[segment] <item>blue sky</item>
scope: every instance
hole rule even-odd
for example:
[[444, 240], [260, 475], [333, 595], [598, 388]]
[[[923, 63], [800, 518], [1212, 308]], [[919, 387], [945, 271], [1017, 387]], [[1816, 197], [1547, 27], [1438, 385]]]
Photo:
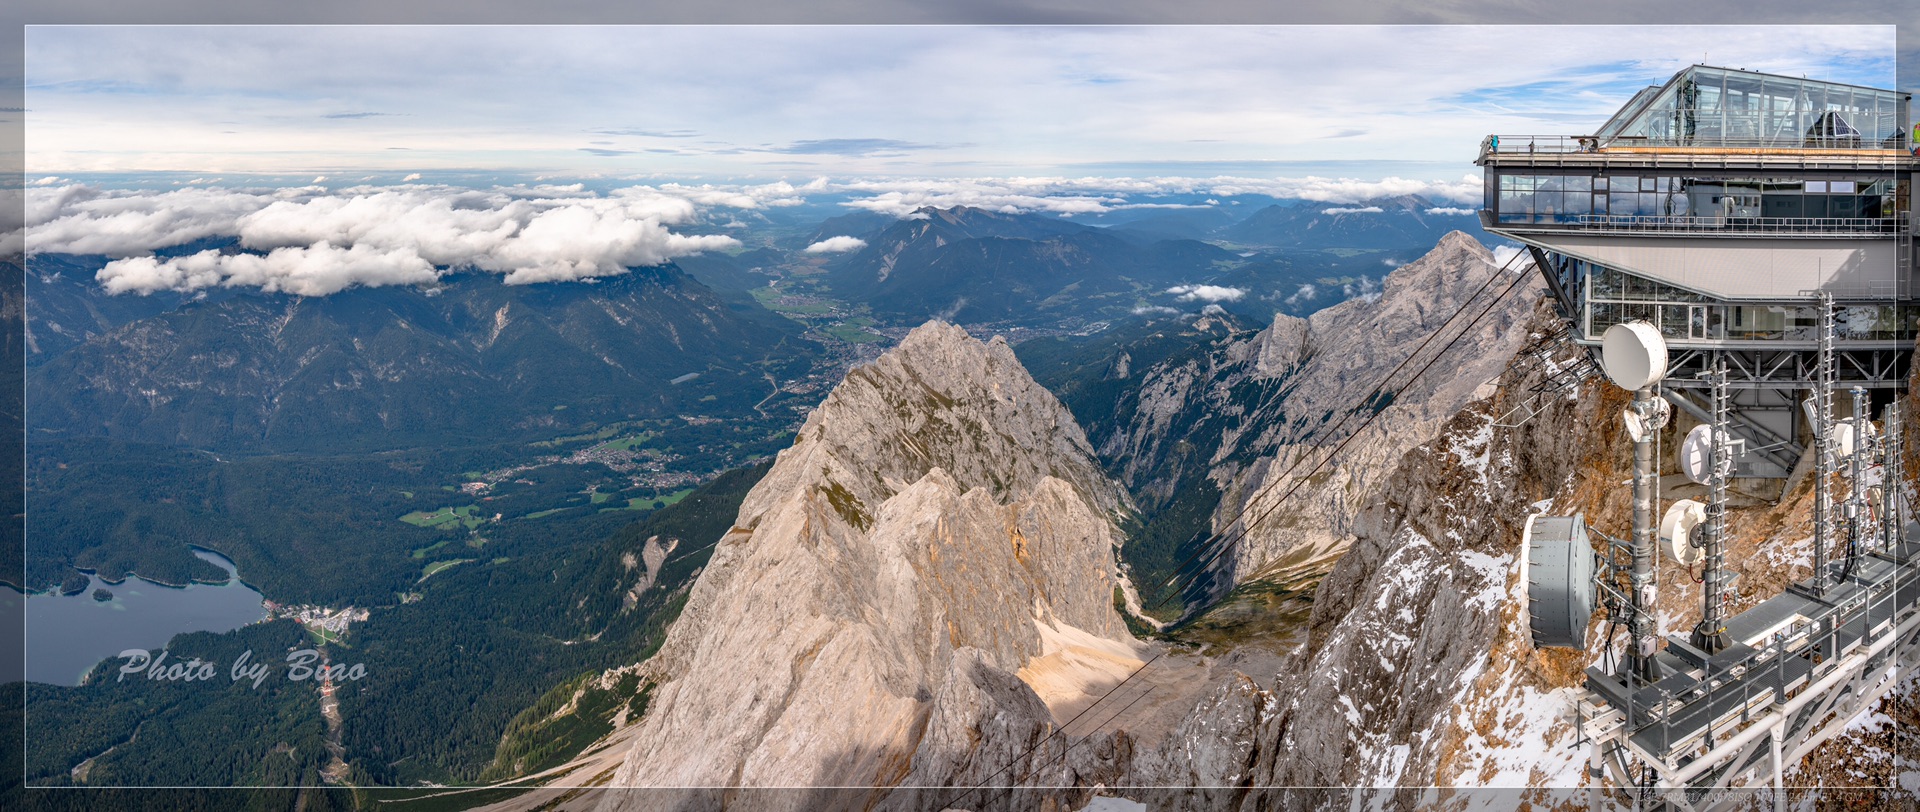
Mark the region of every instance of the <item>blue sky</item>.
[[1395, 175], [1457, 181], [1484, 133], [1570, 133], [1590, 130], [1635, 90], [1693, 61], [1888, 87], [1895, 71], [1893, 26], [1561, 27], [1390, 26], [994, 27], [947, 26], [675, 27], [73, 27], [39, 26], [27, 33], [28, 172], [389, 173], [471, 169], [583, 177], [724, 178], [1301, 175], [1392, 159]]

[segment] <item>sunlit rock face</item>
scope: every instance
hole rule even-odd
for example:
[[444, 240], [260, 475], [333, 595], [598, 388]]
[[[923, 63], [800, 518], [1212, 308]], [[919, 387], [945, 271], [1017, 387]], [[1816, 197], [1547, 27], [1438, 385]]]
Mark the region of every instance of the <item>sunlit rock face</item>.
[[[831, 802], [866, 805], [894, 786], [978, 782], [1011, 763], [1022, 776], [1060, 751], [1060, 745], [1031, 749], [1053, 729], [1055, 713], [1120, 680], [1143, 659], [1115, 609], [1117, 522], [1131, 508], [1124, 492], [1103, 473], [1070, 413], [1027, 375], [1003, 341], [979, 342], [952, 325], [930, 321], [873, 364], [855, 369], [812, 415], [744, 503], [660, 651], [643, 670], [657, 685], [634, 744], [612, 785], [651, 787], [875, 787]], [[754, 803], [798, 808], [830, 802], [818, 793], [773, 793]], [[652, 793], [610, 793], [607, 807], [646, 807], [662, 798]], [[925, 792], [888, 798], [888, 804], [916, 807], [944, 801]], [[698, 808], [726, 803], [724, 792], [682, 799]]]

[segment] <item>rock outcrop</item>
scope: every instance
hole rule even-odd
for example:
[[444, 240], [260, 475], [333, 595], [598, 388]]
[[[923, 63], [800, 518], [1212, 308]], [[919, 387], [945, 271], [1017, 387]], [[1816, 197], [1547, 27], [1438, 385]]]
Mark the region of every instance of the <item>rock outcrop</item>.
[[[774, 793], [755, 799], [755, 806], [870, 805], [897, 784], [940, 787], [1027, 776], [1034, 770], [1098, 769], [1083, 759], [1064, 758], [1060, 740], [1040, 748], [1062, 712], [1125, 677], [1143, 659], [1115, 608], [1117, 522], [1132, 508], [1124, 492], [1103, 473], [1070, 413], [1029, 377], [1002, 340], [981, 344], [956, 327], [932, 321], [872, 364], [856, 368], [813, 414], [743, 504], [662, 647], [640, 670], [654, 691], [614, 787], [873, 787], [845, 798]], [[924, 792], [901, 795], [892, 805], [935, 808], [952, 800]], [[605, 806], [650, 806], [657, 795], [613, 793]], [[675, 801], [699, 808], [724, 802], [719, 793]]]
[[[1541, 288], [1530, 264], [1503, 272], [1487, 249], [1465, 233], [1451, 232], [1423, 257], [1389, 273], [1379, 293], [1355, 298], [1302, 319], [1282, 314], [1258, 334], [1223, 334], [1203, 353], [1182, 355], [1134, 372], [1140, 382], [1118, 403], [1111, 419], [1097, 419], [1100, 453], [1148, 510], [1174, 498], [1200, 474], [1219, 495], [1210, 531], [1237, 539], [1189, 593], [1189, 605], [1204, 605], [1246, 578], [1288, 567], [1323, 573], [1356, 536], [1358, 520], [1407, 450], [1430, 441], [1458, 411], [1492, 392], [1490, 383], [1526, 339], [1524, 325]], [[1220, 332], [1203, 317], [1188, 329], [1202, 335]]]

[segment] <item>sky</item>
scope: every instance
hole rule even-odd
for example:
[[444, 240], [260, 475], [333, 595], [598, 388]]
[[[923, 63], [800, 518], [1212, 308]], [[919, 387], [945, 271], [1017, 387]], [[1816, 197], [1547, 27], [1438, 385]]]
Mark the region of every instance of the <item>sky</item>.
[[1242, 174], [1255, 167], [1391, 160], [1417, 163], [1428, 177], [1464, 164], [1487, 133], [1566, 133], [1593, 128], [1636, 89], [1697, 62], [1890, 87], [1894, 69], [1894, 27], [1888, 26], [1699, 27], [1317, 26], [1047, 26], [249, 27], [34, 26], [26, 31], [28, 174], [98, 171], [269, 172], [415, 171], [458, 168], [711, 177]]
[[[1637, 90], [1695, 62], [1885, 87], [1896, 71], [1894, 26], [537, 26], [32, 26], [26, 31], [26, 230], [0, 236], [0, 246], [113, 256], [98, 281], [115, 294], [237, 286], [321, 296], [356, 285], [423, 284], [456, 267], [501, 273], [510, 284], [586, 279], [742, 243], [723, 226], [758, 212], [820, 200], [901, 217], [929, 204], [1090, 216], [1132, 207], [1216, 205], [1215, 197], [1258, 195], [1346, 206], [1389, 195], [1424, 194], [1444, 215], [1469, 216], [1481, 193], [1474, 152], [1485, 134], [1587, 134]], [[153, 258], [152, 251], [207, 237], [233, 237], [255, 253]]]

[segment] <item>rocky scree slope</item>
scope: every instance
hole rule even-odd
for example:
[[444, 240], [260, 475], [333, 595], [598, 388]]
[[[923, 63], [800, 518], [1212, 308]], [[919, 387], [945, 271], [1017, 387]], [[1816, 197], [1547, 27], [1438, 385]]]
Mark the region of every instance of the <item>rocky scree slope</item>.
[[[1073, 785], [1080, 776], [1118, 775], [1111, 740], [1104, 767], [1081, 757], [1046, 761], [1062, 752], [1058, 742], [1020, 757], [1052, 731], [1056, 712], [1121, 679], [1144, 658], [1115, 610], [1117, 522], [1132, 508], [1123, 490], [1104, 475], [1068, 411], [1029, 377], [1002, 340], [982, 344], [952, 325], [932, 321], [873, 363], [853, 370], [812, 415], [740, 508], [660, 651], [639, 669], [654, 691], [613, 787], [877, 787], [872, 790], [769, 793], [751, 801], [758, 807], [868, 806], [941, 807], [940, 793], [887, 796], [887, 787], [978, 784], [1011, 762], [1020, 778], [1042, 765], [1059, 774], [1041, 785]], [[658, 793], [610, 793], [602, 808], [657, 807]], [[671, 803], [704, 809], [744, 795], [694, 790]]]

